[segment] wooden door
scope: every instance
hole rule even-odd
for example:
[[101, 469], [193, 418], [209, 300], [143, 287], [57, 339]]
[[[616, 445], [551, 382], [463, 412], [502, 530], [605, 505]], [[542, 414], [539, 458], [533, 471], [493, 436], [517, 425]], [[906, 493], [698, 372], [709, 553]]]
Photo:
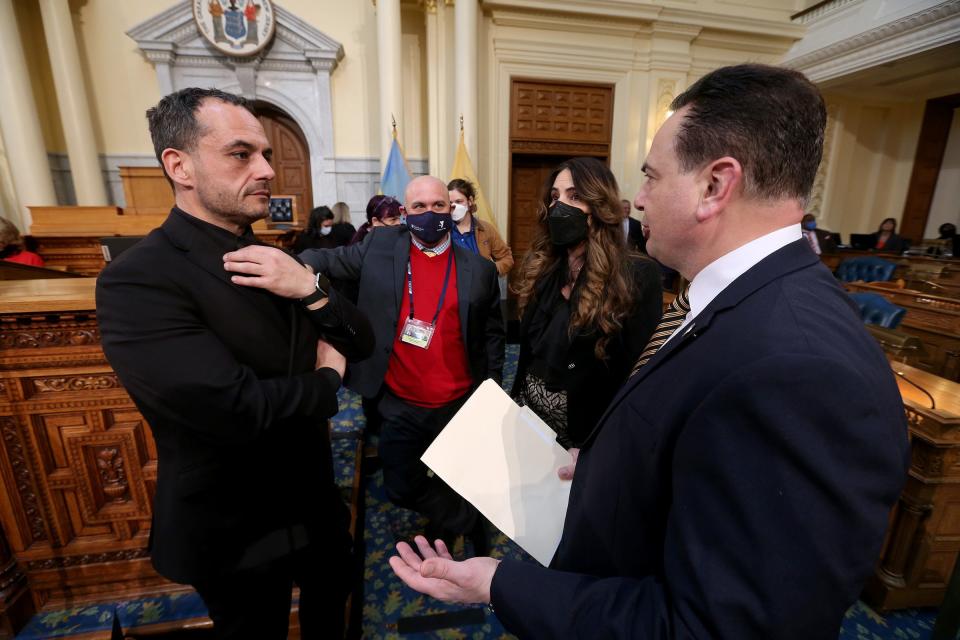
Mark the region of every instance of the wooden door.
[[534, 156], [517, 154], [513, 158], [509, 219], [510, 223], [510, 242], [515, 258], [519, 261], [528, 249], [536, 226], [538, 204], [544, 182], [556, 166], [567, 158], [560, 156]]
[[609, 85], [573, 84], [542, 80], [513, 79], [511, 87], [511, 116], [510, 139], [511, 161], [509, 242], [516, 258], [520, 259], [528, 249], [536, 221], [537, 204], [544, 181], [558, 164], [574, 156], [592, 156], [606, 162], [609, 156], [612, 126], [614, 88]]
[[300, 128], [289, 116], [275, 108], [261, 103], [256, 106], [267, 137], [273, 149], [273, 158], [272, 165], [276, 175], [272, 187], [272, 193], [276, 195], [291, 195], [297, 197], [299, 214], [301, 225], [305, 225], [309, 212], [313, 208], [310, 159], [308, 146]]

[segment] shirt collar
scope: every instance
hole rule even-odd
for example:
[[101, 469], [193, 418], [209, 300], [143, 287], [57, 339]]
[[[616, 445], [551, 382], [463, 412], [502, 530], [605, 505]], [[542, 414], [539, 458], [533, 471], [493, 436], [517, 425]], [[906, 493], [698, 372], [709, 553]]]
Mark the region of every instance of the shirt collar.
[[451, 233], [446, 233], [444, 240], [434, 247], [428, 247], [423, 244], [411, 233], [410, 235], [411, 241], [418, 250], [423, 251], [431, 251], [435, 256], [443, 254], [451, 245]]
[[250, 226], [245, 226], [240, 235], [201, 219], [188, 213], [177, 207], [173, 207], [173, 212], [201, 231], [226, 253], [253, 244], [259, 244]]
[[691, 283], [689, 292], [690, 310], [687, 315], [688, 320], [696, 317], [715, 298], [737, 278], [769, 255], [788, 244], [802, 238], [800, 227], [794, 224], [776, 230], [753, 240], [728, 253], [709, 264], [697, 275]]

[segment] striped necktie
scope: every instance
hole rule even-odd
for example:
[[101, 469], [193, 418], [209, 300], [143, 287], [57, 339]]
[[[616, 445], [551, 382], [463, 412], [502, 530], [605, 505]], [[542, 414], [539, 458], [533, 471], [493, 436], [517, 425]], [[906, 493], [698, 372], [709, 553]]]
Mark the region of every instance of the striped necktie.
[[650, 360], [657, 351], [668, 339], [675, 330], [680, 327], [690, 309], [689, 300], [689, 284], [676, 297], [671, 303], [633, 368], [630, 375], [636, 374], [638, 370]]

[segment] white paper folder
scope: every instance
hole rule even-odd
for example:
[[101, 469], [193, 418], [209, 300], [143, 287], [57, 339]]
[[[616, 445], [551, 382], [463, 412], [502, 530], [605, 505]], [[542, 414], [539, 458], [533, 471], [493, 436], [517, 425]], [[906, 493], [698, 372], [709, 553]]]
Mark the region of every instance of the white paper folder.
[[486, 380], [472, 395], [420, 458], [431, 470], [474, 506], [496, 526], [542, 564], [548, 566], [559, 544], [566, 512], [571, 483], [558, 478], [557, 469], [572, 462], [572, 456], [556, 442], [556, 434], [530, 408], [518, 406], [493, 380]]

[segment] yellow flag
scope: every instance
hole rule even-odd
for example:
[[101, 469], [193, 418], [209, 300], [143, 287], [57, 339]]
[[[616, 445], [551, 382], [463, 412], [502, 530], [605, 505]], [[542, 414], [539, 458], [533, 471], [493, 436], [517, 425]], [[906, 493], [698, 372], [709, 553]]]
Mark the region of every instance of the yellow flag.
[[463, 129], [461, 129], [459, 142], [452, 168], [450, 179], [466, 179], [475, 186], [477, 194], [475, 201], [477, 209], [476, 214], [482, 220], [492, 225], [499, 231], [490, 206], [484, 195], [466, 148]]

